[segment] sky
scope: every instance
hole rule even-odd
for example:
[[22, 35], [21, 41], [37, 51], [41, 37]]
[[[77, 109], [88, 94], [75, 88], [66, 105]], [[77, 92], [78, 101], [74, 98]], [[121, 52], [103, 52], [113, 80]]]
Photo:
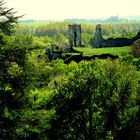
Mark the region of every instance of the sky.
[[48, 20], [61, 20], [69, 18], [78, 18], [93, 19], [103, 17], [107, 18], [105, 17], [115, 16], [117, 15], [121, 17], [125, 16], [140, 15], [140, 0], [5, 0], [6, 4], [9, 8], [14, 8], [16, 12], [17, 10], [18, 15], [24, 15], [23, 19], [29, 19]]

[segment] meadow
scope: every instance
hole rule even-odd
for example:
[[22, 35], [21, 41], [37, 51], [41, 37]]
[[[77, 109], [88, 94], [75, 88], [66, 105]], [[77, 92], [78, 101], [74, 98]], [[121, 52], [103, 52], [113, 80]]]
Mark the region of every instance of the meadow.
[[99, 48], [80, 48], [82, 47], [74, 48], [77, 50], [84, 53], [83, 54], [83, 55], [88, 56], [95, 55], [96, 54], [97, 55], [104, 54], [108, 53], [120, 56], [129, 55], [131, 50], [131, 47], [129, 46], [125, 46], [123, 47], [113, 47]]

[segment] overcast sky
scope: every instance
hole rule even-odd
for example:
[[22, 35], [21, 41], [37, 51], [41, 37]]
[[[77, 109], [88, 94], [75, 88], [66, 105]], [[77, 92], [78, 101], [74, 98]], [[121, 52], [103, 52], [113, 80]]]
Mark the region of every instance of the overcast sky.
[[67, 18], [85, 18], [87, 19], [101, 17], [107, 17], [116, 15], [123, 16], [140, 15], [140, 0], [4, 0], [7, 2], [7, 6], [10, 8], [15, 8], [15, 11], [19, 11], [17, 12], [21, 15], [25, 15], [24, 18], [25, 19], [48, 19], [61, 20]]

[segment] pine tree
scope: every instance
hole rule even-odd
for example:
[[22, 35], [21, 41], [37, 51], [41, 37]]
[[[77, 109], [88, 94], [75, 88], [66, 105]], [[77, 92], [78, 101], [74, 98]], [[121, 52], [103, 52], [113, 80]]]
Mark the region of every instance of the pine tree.
[[9, 8], [5, 7], [5, 3], [4, 0], [0, 0], [0, 33], [7, 35], [12, 35], [10, 34], [14, 33], [14, 26], [17, 24], [18, 20], [21, 16], [17, 16], [15, 15], [16, 13], [13, 8]]

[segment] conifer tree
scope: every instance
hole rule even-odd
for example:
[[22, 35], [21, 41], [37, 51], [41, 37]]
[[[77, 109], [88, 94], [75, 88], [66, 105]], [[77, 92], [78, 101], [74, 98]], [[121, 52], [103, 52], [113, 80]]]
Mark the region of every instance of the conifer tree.
[[18, 20], [21, 16], [17, 16], [15, 15], [16, 13], [13, 8], [7, 8], [5, 5], [5, 4], [4, 0], [0, 0], [0, 33], [7, 35], [11, 35], [14, 31], [14, 27], [16, 24]]

